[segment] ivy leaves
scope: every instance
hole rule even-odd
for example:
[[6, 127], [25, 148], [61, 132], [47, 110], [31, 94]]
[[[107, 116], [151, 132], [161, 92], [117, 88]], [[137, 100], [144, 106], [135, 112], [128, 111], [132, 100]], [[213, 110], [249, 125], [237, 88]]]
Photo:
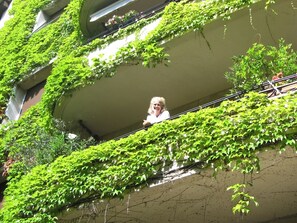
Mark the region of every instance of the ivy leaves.
[[227, 190], [233, 190], [232, 201], [237, 201], [237, 203], [232, 209], [233, 213], [236, 214], [236, 213], [243, 214], [248, 214], [250, 211], [250, 204], [253, 203], [254, 203], [255, 206], [259, 206], [258, 202], [254, 199], [256, 198], [252, 196], [245, 192], [246, 184], [235, 184], [235, 185], [228, 187]]
[[154, 67], [158, 64], [160, 64], [164, 62], [169, 61], [168, 57], [169, 55], [164, 52], [164, 48], [160, 47], [157, 43], [151, 43], [148, 41], [136, 41], [123, 48], [119, 51], [117, 55], [121, 58], [123, 64], [124, 63], [129, 63], [129, 61], [134, 62], [142, 62], [142, 65], [149, 68]]
[[232, 59], [234, 64], [230, 69], [231, 71], [225, 73], [226, 79], [233, 84], [235, 91], [248, 91], [253, 90], [254, 87], [259, 85], [263, 82], [267, 80], [271, 80], [272, 76], [281, 71], [283, 72], [285, 76], [295, 73], [297, 69], [297, 52], [294, 52], [291, 48], [292, 44], [285, 44], [284, 40], [280, 38], [278, 48], [273, 46], [264, 46], [263, 44], [255, 43], [252, 47], [248, 49], [246, 55], [234, 56]]
[[[141, 132], [120, 141], [111, 141], [88, 149], [83, 152], [73, 153], [70, 157], [59, 158], [51, 164], [37, 167], [19, 181], [11, 181], [6, 196], [6, 203], [2, 213], [4, 222], [56, 222], [55, 214], [75, 202], [80, 202], [87, 198], [106, 198], [123, 195], [128, 188], [144, 184], [167, 164], [176, 160], [187, 163], [200, 161], [219, 170], [232, 162], [235, 170], [239, 170], [246, 174], [259, 169], [259, 162], [254, 152], [266, 144], [279, 142], [296, 147], [296, 98], [290, 97], [270, 103], [261, 96], [250, 94], [241, 103], [229, 102], [216, 109], [206, 109], [196, 113], [188, 114], [176, 120], [161, 123], [152, 127], [147, 132]], [[128, 62], [138, 62], [149, 68], [168, 61], [168, 56], [158, 43], [182, 34], [190, 30], [202, 30], [206, 23], [221, 16], [227, 20], [233, 11], [252, 2], [251, 1], [234, 1], [213, 1], [215, 5], [208, 2], [185, 4], [173, 3], [166, 9], [160, 26], [144, 41], [135, 41], [119, 51], [114, 60], [109, 62], [97, 60], [93, 71], [79, 52], [87, 53], [93, 49], [128, 33], [123, 31], [105, 41], [96, 40], [88, 46], [79, 47], [81, 43], [78, 29], [78, 10], [82, 1], [71, 1], [69, 17], [61, 17], [69, 21], [65, 23], [58, 21], [56, 26], [49, 26], [48, 30], [35, 35], [28, 43], [20, 55], [17, 49], [22, 47], [23, 41], [28, 35], [28, 30], [18, 29], [5, 41], [16, 45], [1, 48], [4, 63], [0, 68], [1, 77], [5, 74], [5, 78], [1, 80], [0, 105], [4, 104], [12, 84], [20, 78], [23, 72], [45, 63], [58, 54], [61, 58], [55, 62], [53, 71], [46, 86], [47, 92], [42, 100], [48, 112], [61, 95], [88, 84], [104, 75], [113, 76], [118, 65]], [[259, 72], [273, 66], [276, 71], [282, 67], [287, 74], [294, 68], [295, 57], [288, 54], [290, 47], [283, 44], [278, 51], [273, 50], [266, 52], [266, 48], [262, 46], [256, 47], [248, 53], [254, 56], [250, 62], [245, 56], [235, 61], [240, 64], [233, 69], [238, 71], [235, 76], [236, 86], [249, 88], [263, 77], [267, 78], [267, 72]], [[34, 109], [13, 127], [1, 140], [6, 148], [18, 149], [9, 146], [17, 139], [24, 145], [28, 146], [32, 138], [28, 132], [44, 118], [50, 119], [49, 114], [43, 115], [40, 106], [37, 114], [33, 115]], [[235, 199], [239, 199], [239, 204], [233, 212], [248, 213], [248, 202], [255, 200], [243, 190], [245, 186], [234, 187]], [[62, 47], [58, 47], [61, 38], [65, 41]], [[266, 65], [265, 56], [273, 59]], [[293, 66], [284, 67], [286, 60]], [[74, 48], [80, 48], [76, 52], [71, 53]], [[57, 28], [60, 23], [62, 34]], [[28, 21], [33, 24], [32, 15]], [[253, 74], [245, 77], [248, 72]], [[29, 19], [25, 15], [23, 20]], [[74, 18], [74, 24], [70, 19]], [[15, 38], [19, 34], [23, 36]], [[23, 63], [27, 57], [27, 63]]]

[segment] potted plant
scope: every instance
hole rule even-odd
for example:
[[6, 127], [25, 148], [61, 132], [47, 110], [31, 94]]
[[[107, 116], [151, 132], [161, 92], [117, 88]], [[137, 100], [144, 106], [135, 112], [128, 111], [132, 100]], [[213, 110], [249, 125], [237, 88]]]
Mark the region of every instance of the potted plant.
[[123, 23], [129, 22], [129, 21], [137, 15], [138, 15], [138, 12], [134, 10], [130, 10], [130, 11], [125, 14], [124, 13], [123, 19]]
[[122, 19], [121, 17], [122, 16], [114, 15], [109, 19], [108, 20], [105, 24], [106, 27], [109, 28], [118, 28], [119, 24], [120, 24]]
[[248, 49], [247, 53], [244, 55], [236, 56], [232, 58], [234, 63], [228, 72], [225, 73], [225, 77], [234, 85], [233, 91], [248, 91], [252, 90], [263, 82], [267, 80], [271, 80], [273, 76], [281, 71], [283, 76], [285, 76], [296, 73], [297, 69], [297, 52], [292, 49], [292, 44], [286, 44], [284, 40], [280, 38], [278, 47], [272, 46], [265, 46], [259, 43], [255, 43], [252, 47]]
[[114, 29], [119, 28], [119, 27], [127, 22], [128, 22], [138, 14], [138, 12], [134, 10], [130, 10], [129, 12], [125, 13], [126, 14], [119, 16], [121, 15], [114, 15], [109, 19], [108, 20], [105, 24], [106, 27], [110, 29]]

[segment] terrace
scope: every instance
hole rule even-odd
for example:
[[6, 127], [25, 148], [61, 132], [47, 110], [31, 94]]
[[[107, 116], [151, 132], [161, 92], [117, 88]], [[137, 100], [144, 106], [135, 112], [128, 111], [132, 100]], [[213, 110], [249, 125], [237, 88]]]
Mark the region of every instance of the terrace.
[[[160, 164], [162, 168], [147, 180], [146, 185], [128, 186], [122, 198], [99, 199], [99, 195], [90, 196], [71, 205], [58, 216], [59, 223], [82, 222], [97, 223], [116, 222], [120, 223], [131, 222], [213, 222], [227, 223], [231, 222], [254, 223], [294, 223], [297, 219], [296, 192], [295, 188], [297, 176], [294, 170], [297, 166], [296, 160], [297, 156], [295, 148], [287, 145], [286, 150], [279, 151], [280, 147], [277, 140], [268, 140], [261, 148], [257, 148], [257, 156], [261, 165], [260, 170], [246, 175], [233, 170], [231, 165], [216, 173], [216, 164], [209, 165], [204, 161], [199, 160], [191, 161], [184, 161], [189, 158], [183, 157], [179, 160], [171, 160], [171, 162]], [[258, 86], [255, 86], [254, 90], [267, 95], [270, 100], [276, 100], [287, 95], [297, 94], [297, 73], [276, 80], [267, 81]], [[250, 206], [251, 213], [247, 215], [235, 215], [231, 213], [235, 203], [230, 200], [231, 192], [226, 190], [230, 185], [241, 182], [250, 186], [245, 190], [255, 198], [261, 207]], [[172, 130], [179, 133], [180, 124], [169, 124], [176, 119], [182, 118], [189, 113], [197, 114], [203, 109], [219, 106], [223, 102], [230, 100], [239, 102], [247, 92], [238, 92], [215, 100], [174, 115], [167, 124], [173, 126]], [[263, 123], [265, 132], [269, 133], [270, 126], [276, 123], [263, 121], [265, 116], [271, 117], [276, 116], [276, 112], [282, 112], [278, 109], [274, 111], [272, 107], [262, 114], [262, 119], [259, 115], [259, 111], [255, 111], [258, 115], [250, 117], [249, 121], [243, 121], [244, 114], [226, 115], [226, 120], [239, 118], [238, 122], [250, 123], [248, 124]], [[139, 129], [116, 138], [118, 145], [125, 148], [125, 141], [133, 148], [133, 140], [127, 137], [137, 135], [140, 144], [145, 134], [141, 134], [143, 129]], [[186, 150], [196, 146], [194, 144], [181, 148], [183, 144], [178, 137], [175, 142], [177, 146], [170, 152], [171, 156], [181, 150]], [[138, 156], [143, 151], [147, 151], [146, 156], [150, 157], [149, 150], [149, 145], [136, 149]], [[154, 127], [153, 133], [162, 135], [166, 139], [167, 132], [157, 131], [158, 126]], [[289, 108], [287, 117], [291, 117], [291, 121], [295, 120]], [[199, 134], [199, 127], [192, 132], [183, 134]], [[259, 140], [252, 136], [248, 136], [248, 141]], [[234, 134], [230, 144], [235, 142], [238, 138]], [[228, 127], [223, 127], [218, 132], [228, 131]], [[214, 152], [219, 154], [221, 150], [219, 145]], [[122, 152], [119, 158], [121, 160], [124, 148], [119, 148]], [[288, 130], [292, 133], [296, 132], [296, 128]], [[217, 136], [209, 136], [215, 141]], [[134, 156], [133, 152], [129, 151], [129, 156]], [[247, 141], [242, 140], [239, 145], [243, 144]], [[198, 135], [196, 143], [201, 139]], [[151, 137], [149, 131], [146, 137]], [[200, 130], [205, 128], [203, 123]], [[202, 130], [203, 134], [210, 134]], [[285, 135], [287, 130], [281, 132]], [[164, 129], [164, 124], [159, 128]], [[164, 144], [170, 144], [170, 140]], [[215, 171], [217, 177], [213, 177]], [[248, 125], [246, 131], [250, 130]], [[242, 157], [238, 159], [246, 159]], [[236, 128], [237, 131], [242, 131]]]
[[[151, 97], [158, 95], [166, 98], [168, 108], [172, 116], [222, 97], [227, 94], [231, 86], [224, 77], [223, 73], [228, 70], [232, 63], [231, 58], [235, 55], [243, 55], [255, 41], [268, 45], [275, 45], [278, 39], [283, 38], [295, 48], [297, 44], [294, 32], [297, 13], [292, 8], [290, 1], [278, 1], [272, 6], [273, 10], [278, 12], [277, 16], [272, 10], [265, 11], [265, 2], [261, 1], [254, 4], [248, 9], [246, 8], [233, 13], [231, 19], [227, 21], [218, 19], [204, 26], [203, 35], [196, 32], [190, 32], [169, 41], [164, 41], [161, 45], [170, 56], [170, 62], [167, 66], [159, 65], [154, 68], [144, 68], [142, 64], [133, 63], [120, 65], [112, 78], [104, 77], [97, 81], [91, 86], [87, 86], [72, 93], [71, 97], [62, 97], [54, 112], [54, 116], [67, 122], [73, 131], [87, 137], [91, 135], [101, 140], [111, 139], [140, 128], [142, 121], [146, 115], [146, 111]], [[104, 48], [98, 48], [89, 54], [88, 59], [90, 62], [94, 58], [101, 58], [107, 62], [114, 56], [119, 49], [137, 38], [143, 38], [156, 28], [161, 20], [156, 20], [139, 30], [138, 36], [133, 34], [113, 42]], [[96, 7], [80, 17], [85, 21], [90, 20], [90, 15], [100, 10]], [[104, 31], [103, 24], [102, 29], [96, 25], [97, 30]], [[251, 25], [250, 16], [252, 12], [253, 23]], [[89, 29], [85, 22], [86, 31], [96, 29]], [[106, 22], [110, 17], [106, 18], [100, 22]], [[98, 35], [90, 33], [90, 38]], [[133, 8], [126, 8], [127, 12]], [[84, 10], [88, 11], [86, 4]]]
[[117, 198], [91, 201], [75, 206], [70, 207], [59, 215], [59, 223], [81, 222], [96, 223], [102, 223], [115, 222], [119, 223], [132, 222], [185, 222], [189, 223], [200, 222], [211, 222], [228, 223], [232, 222], [253, 223], [295, 223], [297, 219], [296, 206], [296, 183], [297, 176], [296, 171], [292, 171], [297, 168], [296, 161], [297, 156], [293, 149], [289, 149], [281, 154], [268, 149], [260, 154], [261, 171], [247, 176], [248, 182], [253, 185], [246, 189], [256, 198], [259, 203], [259, 207], [251, 206], [251, 213], [242, 216], [232, 214], [232, 208], [234, 204], [231, 200], [231, 191], [226, 191], [226, 188], [235, 183], [242, 182], [244, 176], [238, 172], [228, 171], [222, 171], [213, 179], [213, 169], [204, 170], [198, 165], [193, 165], [188, 167], [165, 173], [151, 180], [147, 187], [132, 190], [126, 193], [122, 200]]

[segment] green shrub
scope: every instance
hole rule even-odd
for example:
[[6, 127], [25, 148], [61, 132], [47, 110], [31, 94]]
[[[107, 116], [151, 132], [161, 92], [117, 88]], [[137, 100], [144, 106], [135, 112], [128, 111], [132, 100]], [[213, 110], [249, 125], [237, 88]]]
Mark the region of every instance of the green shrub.
[[284, 40], [280, 38], [278, 47], [270, 46], [265, 46], [262, 44], [256, 43], [247, 51], [246, 55], [234, 56], [232, 59], [234, 63], [230, 69], [231, 71], [225, 73], [226, 79], [233, 84], [235, 92], [240, 90], [247, 91], [252, 90], [263, 82], [267, 80], [271, 80], [272, 76], [281, 71], [283, 72], [284, 76], [286, 76], [297, 72], [297, 53], [291, 49], [291, 44], [285, 44]]
[[10, 158], [9, 160], [13, 160], [16, 162], [13, 163], [14, 167], [9, 173], [9, 178], [16, 178], [25, 174], [31, 170], [35, 166], [44, 164], [48, 164], [54, 161], [57, 157], [62, 156], [66, 156], [70, 154], [75, 151], [81, 150], [95, 144], [95, 140], [92, 138], [86, 139], [82, 139], [78, 136], [72, 134], [67, 131], [63, 122], [58, 120], [54, 120], [54, 127], [49, 129], [39, 126], [35, 128], [37, 132], [31, 138], [31, 144], [22, 144], [22, 141], [18, 141], [13, 145], [18, 149], [13, 151], [9, 154]]

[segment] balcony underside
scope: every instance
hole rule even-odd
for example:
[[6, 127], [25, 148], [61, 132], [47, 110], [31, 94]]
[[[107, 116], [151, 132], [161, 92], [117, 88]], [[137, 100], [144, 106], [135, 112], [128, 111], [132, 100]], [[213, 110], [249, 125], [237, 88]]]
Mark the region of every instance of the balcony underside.
[[[171, 62], [168, 67], [159, 64], [156, 68], [145, 68], [141, 65], [124, 65], [118, 68], [116, 76], [109, 78], [104, 78], [98, 81], [94, 85], [86, 87], [73, 93], [72, 97], [63, 98], [60, 106], [56, 108], [55, 116], [71, 123], [73, 131], [82, 129], [79, 121], [94, 135], [107, 139], [141, 127], [142, 120], [146, 117], [146, 113], [151, 96], [162, 96], [166, 98], [169, 111], [172, 115], [185, 110], [223, 96], [231, 86], [225, 79], [224, 74], [232, 64], [231, 56], [243, 54], [256, 42], [271, 45], [278, 45], [278, 39], [283, 38], [289, 43], [293, 43], [293, 48], [297, 50], [296, 26], [297, 16], [297, 10], [292, 9], [291, 0], [283, 0], [274, 5], [277, 15], [271, 11], [265, 11], [263, 3], [252, 6], [250, 15], [249, 9], [245, 9], [233, 14], [230, 21], [215, 21], [206, 26], [203, 32], [205, 39], [198, 32], [191, 32], [164, 44], [165, 50], [169, 53]], [[249, 17], [252, 16], [252, 25]], [[228, 30], [223, 29], [225, 24]]]
[[115, 222], [120, 223], [129, 222], [133, 223], [140, 222], [152, 223], [150, 222], [201, 223], [228, 223], [232, 222], [251, 223], [293, 223], [297, 222], [297, 192], [296, 188], [297, 182], [296, 161], [297, 155], [292, 149], [288, 149], [287, 151], [281, 154], [275, 151], [268, 151], [264, 152], [260, 155], [261, 171], [250, 176], [246, 176], [247, 182], [253, 183], [253, 186], [246, 188], [250, 195], [254, 196], [259, 203], [258, 208], [251, 204], [251, 212], [246, 216], [232, 215], [232, 207], [236, 204], [231, 201], [232, 192], [225, 189], [236, 183], [242, 183], [244, 179], [243, 175], [239, 173], [229, 171], [220, 172], [215, 179], [212, 175], [212, 170], [197, 170], [196, 174], [182, 178], [180, 174], [176, 174], [177, 179], [174, 180], [169, 178], [170, 182], [165, 183], [161, 183], [152, 187], [147, 187], [135, 192], [128, 193], [123, 200], [115, 199], [86, 203], [78, 208], [71, 208], [63, 213], [59, 218], [59, 223], [78, 222], [100, 223], [107, 222]]

